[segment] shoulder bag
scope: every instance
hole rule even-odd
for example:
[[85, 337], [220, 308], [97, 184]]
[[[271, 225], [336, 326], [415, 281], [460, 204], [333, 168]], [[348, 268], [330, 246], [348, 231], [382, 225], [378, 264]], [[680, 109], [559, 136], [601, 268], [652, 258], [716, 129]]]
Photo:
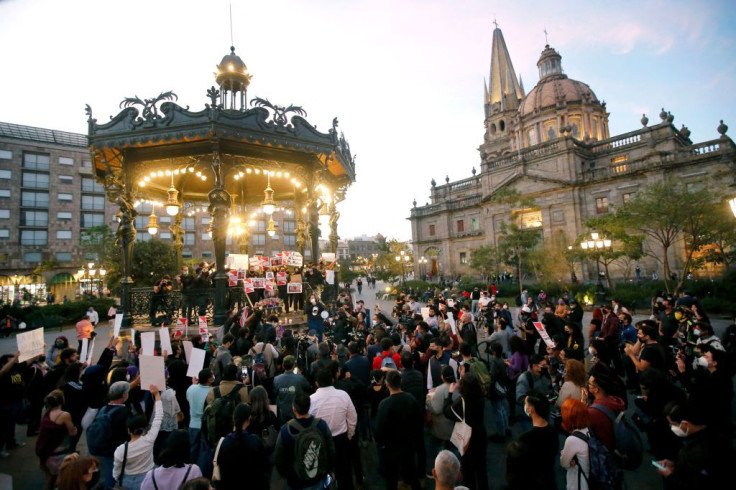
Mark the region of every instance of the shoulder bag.
[[461, 456], [467, 451], [472, 434], [472, 428], [465, 421], [465, 416], [466, 412], [465, 401], [463, 397], [461, 397], [463, 412], [463, 416], [461, 417], [451, 408], [454, 415], [460, 420], [455, 422], [452, 434], [450, 440], [450, 442], [456, 446]]

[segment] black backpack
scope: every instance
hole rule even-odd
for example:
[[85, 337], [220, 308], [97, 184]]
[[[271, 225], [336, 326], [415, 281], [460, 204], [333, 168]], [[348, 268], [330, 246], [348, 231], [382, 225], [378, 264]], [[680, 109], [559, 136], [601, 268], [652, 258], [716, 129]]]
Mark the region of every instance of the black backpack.
[[[296, 474], [300, 481], [313, 481], [317, 478], [323, 477], [327, 474], [329, 461], [328, 446], [325, 436], [318, 428], [317, 425], [320, 419], [315, 417], [309, 426], [305, 427], [295, 419], [289, 420], [288, 425], [290, 430], [290, 434], [294, 435], [294, 452], [293, 467]], [[291, 431], [296, 431], [296, 435]]]
[[237, 384], [227, 396], [222, 396], [219, 387], [215, 387], [214, 392], [215, 398], [211, 404], [206, 407], [203, 413], [201, 427], [202, 437], [209, 443], [211, 447], [215, 447], [220, 438], [233, 431], [233, 413], [235, 408], [241, 401], [239, 394], [240, 389], [243, 388], [243, 384]]

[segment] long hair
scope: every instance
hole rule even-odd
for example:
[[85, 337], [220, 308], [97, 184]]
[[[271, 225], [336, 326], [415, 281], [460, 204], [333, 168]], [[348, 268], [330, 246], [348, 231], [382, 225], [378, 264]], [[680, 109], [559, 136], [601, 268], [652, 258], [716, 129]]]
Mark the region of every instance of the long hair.
[[251, 413], [252, 421], [259, 424], [265, 422], [269, 409], [269, 399], [266, 390], [261, 386], [256, 386], [251, 392], [249, 397], [250, 399]]
[[86, 484], [82, 478], [87, 473], [90, 468], [95, 468], [99, 467], [99, 459], [92, 457], [78, 457], [80, 458], [66, 460], [62, 463], [57, 480], [57, 485], [59, 490], [86, 490]]

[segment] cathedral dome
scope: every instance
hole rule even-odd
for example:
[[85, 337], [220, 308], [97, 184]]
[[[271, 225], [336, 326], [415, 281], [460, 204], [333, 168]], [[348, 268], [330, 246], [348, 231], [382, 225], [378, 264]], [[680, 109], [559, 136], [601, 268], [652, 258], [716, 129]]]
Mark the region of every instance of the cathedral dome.
[[589, 86], [582, 82], [567, 78], [563, 73], [555, 76], [548, 76], [541, 80], [526, 96], [523, 100], [519, 109], [519, 113], [521, 117], [527, 116], [547, 108], [574, 103], [599, 105], [600, 103], [596, 96]]

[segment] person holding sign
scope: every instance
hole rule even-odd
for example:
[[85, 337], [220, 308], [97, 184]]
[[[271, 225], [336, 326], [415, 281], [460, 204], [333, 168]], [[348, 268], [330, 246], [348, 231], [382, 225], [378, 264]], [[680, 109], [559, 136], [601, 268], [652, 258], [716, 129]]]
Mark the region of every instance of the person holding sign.
[[129, 489], [139, 489], [147, 472], [154, 468], [153, 455], [153, 448], [163, 417], [163, 407], [158, 387], [150, 384], [149, 389], [155, 401], [153, 417], [150, 430], [146, 432], [148, 422], [141, 414], [128, 419], [127, 426], [130, 441], [118, 446], [114, 453], [114, 459], [113, 476], [120, 486]]
[[94, 331], [94, 327], [89, 318], [89, 311], [76, 325], [76, 329], [78, 344], [77, 352], [82, 352], [82, 347], [83, 339], [91, 340]]

